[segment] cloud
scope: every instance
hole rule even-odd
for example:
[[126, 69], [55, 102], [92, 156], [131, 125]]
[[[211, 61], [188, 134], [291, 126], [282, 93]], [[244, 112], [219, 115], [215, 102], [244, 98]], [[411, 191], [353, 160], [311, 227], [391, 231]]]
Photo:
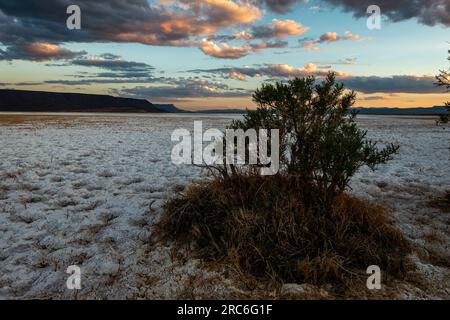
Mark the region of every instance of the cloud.
[[360, 76], [355, 76], [342, 79], [342, 82], [351, 89], [364, 93], [442, 93], [442, 91], [434, 85], [434, 76], [397, 75], [389, 77], [368, 76], [364, 77]]
[[248, 55], [252, 50], [249, 46], [231, 46], [227, 43], [223, 43], [217, 44], [212, 41], [207, 40], [203, 40], [199, 46], [200, 50], [207, 55], [217, 58], [226, 59], [238, 59]]
[[207, 40], [214, 40], [225, 41], [238, 40], [249, 41], [257, 39], [281, 39], [286, 38], [290, 36], [298, 36], [303, 34], [309, 31], [309, 27], [304, 26], [301, 24], [293, 20], [283, 20], [273, 19], [271, 23], [262, 25], [256, 25], [252, 26], [249, 30], [243, 30], [237, 33], [229, 35], [211, 35]]
[[86, 58], [73, 60], [69, 63], [77, 66], [90, 67], [94, 67], [114, 71], [133, 73], [137, 75], [144, 73], [149, 73], [156, 69], [152, 66], [145, 63], [124, 60], [122, 57], [116, 55], [110, 54], [105, 54], [97, 56], [91, 56]]
[[[249, 41], [253, 39], [278, 39], [303, 34], [308, 29], [292, 20], [273, 20], [271, 24], [260, 26], [254, 26], [255, 22], [261, 19], [264, 13], [263, 6], [276, 13], [287, 13], [296, 2], [309, 2], [298, 0], [182, 0], [175, 1], [163, 0], [152, 2], [145, 0], [78, 0], [76, 4], [82, 8], [82, 30], [69, 30], [65, 27], [67, 0], [48, 0], [0, 1], [0, 42], [5, 48], [0, 53], [3, 60], [23, 59], [43, 61], [47, 60], [66, 59], [79, 53], [72, 53], [62, 47], [63, 43], [98, 42], [129, 42], [160, 46], [204, 46], [200, 40], [204, 38], [209, 40], [222, 30], [233, 30], [243, 25], [250, 26], [248, 31], [235, 34], [233, 40]], [[450, 0], [381, 0], [376, 3], [381, 7], [382, 13], [393, 21], [399, 21], [415, 18], [421, 23], [428, 25], [437, 25], [450, 26]], [[372, 0], [323, 0], [323, 2], [352, 13], [357, 17], [367, 17], [366, 8], [372, 4]], [[345, 40], [358, 40], [358, 36], [349, 34], [332, 38], [337, 34], [329, 33], [318, 39], [303, 39], [302, 44], [306, 49], [317, 50], [319, 44]], [[42, 44], [61, 48], [46, 52]], [[29, 54], [33, 50], [41, 52], [37, 55]], [[42, 48], [26, 48], [33, 44]], [[222, 56], [220, 52], [216, 55]]]
[[[69, 42], [110, 42], [139, 43], [147, 45], [185, 47], [197, 47], [207, 55], [218, 58], [237, 59], [259, 50], [274, 48], [281, 48], [288, 45], [280, 41], [272, 41], [292, 36], [297, 36], [307, 32], [308, 28], [293, 20], [281, 20], [275, 19], [267, 25], [252, 26], [255, 22], [262, 18], [263, 12], [257, 1], [249, 0], [185, 0], [173, 1], [161, 0], [156, 3], [150, 3], [146, 0], [100, 0], [93, 2], [89, 0], [76, 1], [82, 11], [82, 23], [81, 30], [69, 30], [65, 27], [67, 0], [49, 0], [45, 2], [34, 0], [24, 2], [10, 1], [0, 1], [0, 42], [7, 50], [0, 52], [3, 59], [50, 60], [75, 58], [78, 54], [63, 49], [49, 53], [43, 53], [41, 57], [33, 58], [33, 54], [27, 54], [23, 44], [44, 44], [58, 48], [63, 44]], [[229, 36], [215, 36], [222, 29], [228, 30], [244, 25], [250, 26], [248, 30]], [[227, 44], [232, 40], [244, 41], [244, 45]], [[260, 43], [250, 43], [250, 41], [260, 39]]]
[[357, 63], [357, 59], [355, 58], [345, 58], [347, 59], [343, 59], [335, 61], [317, 61], [312, 63], [314, 63], [320, 65], [356, 65]]
[[218, 97], [246, 97], [251, 96], [251, 92], [245, 89], [237, 88], [232, 88], [220, 82], [214, 82], [200, 79], [190, 78], [186, 79], [180, 78], [163, 85], [145, 86], [139, 86], [132, 88], [123, 89], [116, 92], [121, 95], [138, 98], [149, 99], [156, 101], [165, 101], [182, 100], [195, 98]]
[[446, 0], [379, 0], [375, 3], [371, 0], [323, 0], [334, 6], [342, 8], [348, 12], [352, 12], [354, 16], [359, 18], [368, 16], [367, 15], [366, 11], [369, 5], [376, 4], [381, 8], [382, 14], [386, 16], [392, 21], [396, 22], [416, 18], [420, 23], [431, 26], [440, 25], [448, 27], [450, 26], [450, 1]]
[[244, 1], [215, 0], [198, 0], [194, 1], [190, 0], [186, 0], [183, 2], [194, 8], [197, 13], [203, 10], [211, 24], [216, 24], [224, 26], [227, 26], [235, 24], [249, 24], [262, 18], [262, 12], [260, 8], [248, 2]]
[[[433, 76], [427, 75], [395, 75], [387, 77], [371, 76], [355, 76], [341, 72], [336, 72], [339, 82], [341, 82], [348, 88], [359, 92], [368, 94], [379, 93], [442, 93], [442, 89], [434, 85], [435, 80]], [[301, 67], [297, 67], [284, 64], [268, 64], [245, 67], [228, 67], [212, 69], [198, 69], [188, 71], [195, 73], [207, 73], [227, 79], [245, 80], [251, 78], [265, 77], [274, 80], [282, 80], [296, 77], [315, 76], [320, 78], [324, 76], [330, 71], [328, 67], [320, 67], [313, 63], [309, 63]]]
[[[49, 63], [45, 66], [51, 67], [56, 66], [56, 67], [79, 66], [86, 68], [91, 68], [97, 72], [78, 71], [76, 74], [69, 76], [73, 79], [68, 80], [64, 79], [60, 80], [51, 80], [34, 83], [9, 83], [3, 85], [8, 85], [25, 86], [50, 84], [73, 85], [111, 84], [124, 83], [145, 83], [162, 81], [166, 81], [170, 78], [154, 77], [155, 68], [149, 64], [125, 60], [120, 56], [109, 53], [93, 56], [88, 56], [84, 52], [82, 56], [78, 56], [74, 59], [68, 60], [63, 63]], [[53, 49], [48, 51], [53, 52]]]
[[285, 48], [288, 46], [288, 42], [284, 41], [266, 41], [268, 42], [263, 41], [262, 42], [256, 43], [250, 45], [253, 50], [253, 51], [257, 51], [265, 49], [276, 49]]
[[368, 96], [370, 97], [359, 98], [359, 100], [364, 101], [376, 101], [383, 100], [386, 98], [383, 96]]
[[223, 28], [250, 24], [262, 17], [262, 10], [251, 1], [229, 0], [162, 1], [158, 4], [151, 4], [146, 0], [78, 0], [76, 4], [80, 6], [82, 13], [82, 30], [68, 30], [64, 24], [67, 18], [66, 9], [68, 5], [67, 0], [29, 0], [27, 1], [0, 1], [0, 42], [11, 50], [22, 43], [48, 43], [54, 45], [69, 42], [131, 42], [149, 45], [180, 46], [193, 46], [199, 43], [200, 39], [212, 34]]
[[[372, 0], [322, 0], [323, 2], [335, 7], [342, 8], [344, 11], [353, 13], [356, 18], [363, 18], [367, 17], [367, 8], [371, 5], [377, 4], [381, 9], [382, 14], [394, 22], [398, 22], [415, 18], [419, 23], [430, 26], [441, 25], [446, 27], [450, 27], [450, 1], [446, 0], [379, 0], [375, 2]], [[295, 0], [258, 0], [260, 5], [264, 4], [272, 11], [279, 13], [285, 13], [289, 12], [294, 4], [309, 1]]]
[[295, 3], [302, 2], [306, 2], [308, 1], [300, 0], [260, 0], [258, 1], [262, 4], [266, 4], [267, 7], [272, 11], [281, 14], [287, 13], [292, 7]]
[[[229, 35], [212, 35], [198, 44], [198, 47], [207, 55], [218, 58], [231, 59], [236, 59], [244, 57], [251, 53], [266, 49], [272, 49], [287, 48], [288, 42], [279, 40], [290, 36], [301, 35], [310, 29], [304, 26], [299, 23], [292, 20], [281, 20], [275, 19], [269, 24], [254, 26], [248, 31], [241, 31], [237, 33]], [[244, 41], [244, 45], [229, 45], [228, 41], [239, 40]], [[254, 40], [261, 40], [258, 42], [251, 42]]]
[[329, 73], [327, 69], [318, 68], [315, 64], [307, 64], [302, 67], [295, 67], [285, 64], [263, 64], [265, 65], [250, 67], [222, 68], [214, 69], [203, 69], [191, 70], [191, 72], [198, 73], [209, 73], [219, 75], [225, 78], [230, 78], [238, 80], [244, 80], [248, 77], [252, 78], [259, 77], [282, 78], [289, 78], [310, 76], [312, 75], [319, 76], [323, 76]]
[[328, 32], [322, 35], [317, 39], [302, 39], [299, 41], [302, 48], [312, 51], [318, 51], [319, 49], [318, 44], [329, 44], [334, 43], [340, 41], [358, 41], [362, 39], [361, 36], [352, 34], [350, 31], [346, 31], [343, 36], [341, 36], [335, 32]]
[[74, 52], [54, 44], [43, 42], [34, 42], [32, 43], [21, 43], [16, 45], [10, 46], [5, 50], [0, 50], [0, 60], [5, 60], [9, 61], [14, 60], [26, 60], [35, 61], [42, 62], [40, 61], [61, 60], [67, 60], [76, 58], [86, 54], [86, 51], [78, 52]]
[[291, 36], [297, 36], [306, 33], [310, 29], [304, 26], [293, 20], [282, 20], [274, 19], [271, 24], [264, 25], [260, 26], [256, 26], [252, 27], [251, 36], [253, 38], [285, 38]]
[[204, 39], [199, 45], [200, 50], [205, 54], [216, 58], [225, 59], [238, 59], [246, 56], [253, 52], [257, 52], [261, 50], [268, 49], [276, 49], [288, 47], [288, 43], [284, 41], [263, 41], [256, 43], [248, 43], [244, 45], [239, 45], [233, 46], [226, 43], [216, 43], [212, 41]]

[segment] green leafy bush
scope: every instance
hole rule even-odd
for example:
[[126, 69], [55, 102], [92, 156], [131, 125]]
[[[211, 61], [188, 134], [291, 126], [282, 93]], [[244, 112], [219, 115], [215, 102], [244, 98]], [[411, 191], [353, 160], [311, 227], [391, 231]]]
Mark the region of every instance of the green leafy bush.
[[387, 145], [384, 149], [379, 149], [374, 142], [366, 139], [367, 132], [358, 128], [356, 122], [356, 113], [351, 110], [355, 100], [355, 92], [347, 92], [342, 84], [336, 83], [334, 74], [330, 73], [322, 83], [317, 83], [315, 77], [297, 78], [286, 83], [266, 84], [256, 91], [253, 97], [258, 106], [257, 110], [248, 113], [243, 120], [232, 122], [231, 129], [279, 129], [280, 135], [281, 173], [297, 175], [311, 188], [313, 194], [317, 195], [317, 200], [329, 207], [335, 197], [341, 194], [348, 185], [350, 179], [358, 169], [365, 165], [373, 169], [378, 165], [386, 162], [396, 153], [399, 147], [392, 144]]
[[[437, 83], [436, 84], [447, 89], [447, 91], [450, 90], [450, 69], [446, 69], [448, 70], [441, 70], [440, 74], [436, 76]], [[448, 123], [450, 119], [450, 115], [441, 115], [441, 121], [444, 123]], [[444, 104], [446, 106], [449, 113], [450, 113], [450, 102], [448, 102]], [[448, 60], [450, 61], [450, 49], [449, 52], [449, 56]]]

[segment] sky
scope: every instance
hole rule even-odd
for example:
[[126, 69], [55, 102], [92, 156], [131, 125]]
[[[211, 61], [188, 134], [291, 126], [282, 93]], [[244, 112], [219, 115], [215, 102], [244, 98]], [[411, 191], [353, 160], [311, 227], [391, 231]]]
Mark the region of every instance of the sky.
[[[297, 77], [315, 76], [319, 79], [331, 71], [336, 72], [338, 80], [357, 93], [357, 107], [426, 107], [441, 105], [448, 99], [448, 93], [434, 85], [434, 77], [440, 70], [449, 68], [447, 58], [450, 47], [450, 0], [191, 0], [79, 0], [0, 0], [0, 89], [42, 90], [46, 91], [92, 93], [146, 99], [154, 103], [172, 103], [184, 109], [239, 108], [255, 108], [251, 96], [253, 91], [265, 82], [284, 81]], [[68, 29], [67, 20], [73, 24], [76, 11], [66, 12], [70, 4], [80, 7], [80, 29]], [[380, 28], [369, 28], [377, 18], [366, 10], [375, 3], [381, 11]]]

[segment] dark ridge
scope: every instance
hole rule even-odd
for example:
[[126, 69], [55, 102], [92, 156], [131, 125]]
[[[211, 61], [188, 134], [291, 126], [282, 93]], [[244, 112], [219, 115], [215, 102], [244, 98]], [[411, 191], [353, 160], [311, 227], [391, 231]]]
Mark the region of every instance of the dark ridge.
[[249, 110], [239, 109], [211, 109], [207, 110], [201, 110], [195, 111], [196, 113], [213, 114], [247, 114]]
[[[421, 116], [427, 115], [432, 116], [436, 116], [448, 114], [447, 107], [435, 106], [433, 107], [411, 108], [377, 108], [365, 107], [353, 108], [361, 115], [398, 115]], [[244, 114], [252, 110], [234, 109], [213, 109], [209, 110], [203, 110], [195, 111], [196, 113], [215, 114]]]
[[143, 113], [147, 112], [154, 113], [160, 113], [167, 112], [156, 107], [151, 103], [145, 100], [115, 97], [106, 95], [80, 94], [76, 93], [59, 93], [35, 91], [9, 90], [0, 90], [0, 111], [7, 112], [134, 112]]
[[432, 116], [443, 115], [448, 114], [446, 107], [435, 106], [427, 108], [426, 107], [418, 108], [363, 108], [365, 107], [358, 108], [354, 108], [359, 114], [364, 115], [423, 115], [428, 115]]
[[175, 113], [191, 113], [190, 111], [184, 110], [178, 108], [173, 104], [155, 104], [153, 105], [164, 112]]

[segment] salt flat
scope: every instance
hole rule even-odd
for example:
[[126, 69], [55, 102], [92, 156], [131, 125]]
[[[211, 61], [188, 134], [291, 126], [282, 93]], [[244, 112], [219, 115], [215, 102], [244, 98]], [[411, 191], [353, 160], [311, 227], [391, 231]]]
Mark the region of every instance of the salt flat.
[[[199, 297], [226, 298], [252, 296], [251, 291], [240, 288], [238, 283], [217, 271], [206, 271], [199, 261], [178, 259], [170, 246], [151, 242], [153, 227], [161, 212], [161, 204], [178, 190], [198, 179], [204, 178], [205, 173], [193, 166], [176, 166], [171, 163], [171, 132], [177, 128], [192, 129], [194, 120], [203, 120], [204, 129], [223, 128], [236, 116], [224, 115], [178, 115], [44, 114], [22, 115], [0, 114], [0, 298], [190, 298]], [[436, 127], [433, 119], [427, 118], [367, 116], [358, 120], [360, 126], [369, 130], [369, 137], [381, 144], [393, 142], [402, 147], [395, 159], [375, 172], [363, 168], [353, 179], [350, 192], [381, 204], [391, 211], [399, 226], [418, 247], [414, 258], [426, 285], [417, 287], [411, 284], [387, 284], [396, 288], [401, 298], [450, 298], [450, 213], [431, 206], [430, 200], [442, 196], [450, 187], [449, 146], [450, 128]], [[82, 272], [82, 290], [77, 292], [66, 289], [66, 268], [71, 265], [80, 265]]]

